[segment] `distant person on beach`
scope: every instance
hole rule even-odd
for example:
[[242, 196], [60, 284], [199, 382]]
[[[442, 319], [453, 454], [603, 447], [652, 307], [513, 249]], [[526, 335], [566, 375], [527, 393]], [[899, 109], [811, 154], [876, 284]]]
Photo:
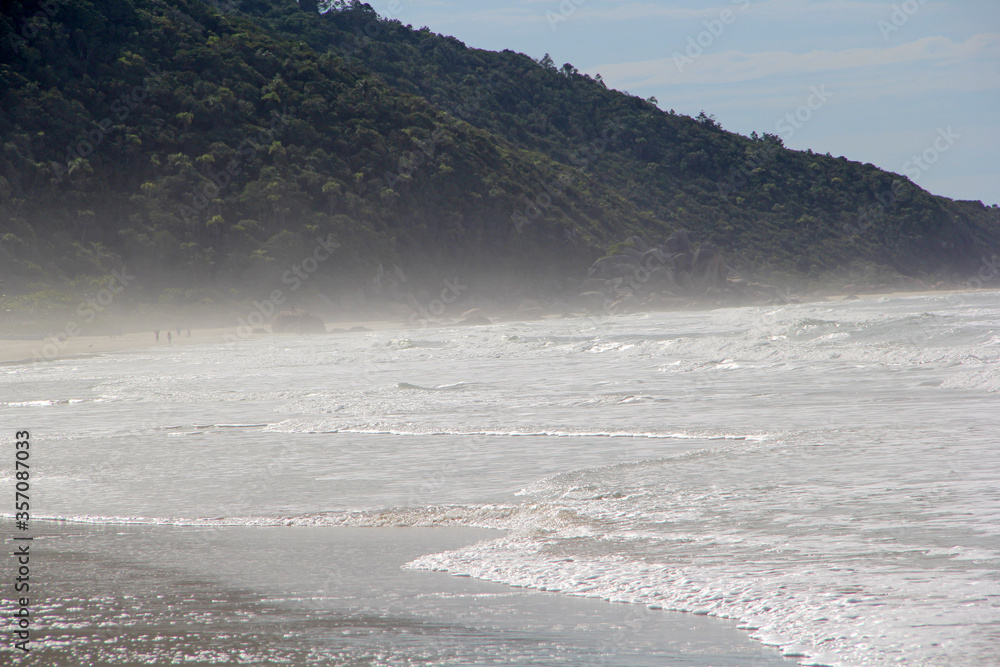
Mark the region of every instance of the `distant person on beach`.
[[170, 331], [167, 331], [167, 334], [168, 344], [172, 342], [172, 335]]
[[188, 329], [186, 335], [186, 337], [190, 338], [192, 334], [190, 329]]
[[181, 328], [178, 324], [177, 329], [177, 336], [180, 337], [181, 335]]
[[155, 338], [157, 343], [159, 342], [160, 332], [159, 330], [154, 330]]

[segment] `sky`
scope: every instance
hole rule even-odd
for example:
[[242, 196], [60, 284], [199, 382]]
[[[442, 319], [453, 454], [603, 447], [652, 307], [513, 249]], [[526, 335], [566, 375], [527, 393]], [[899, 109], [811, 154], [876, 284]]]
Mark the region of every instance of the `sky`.
[[694, 116], [704, 109], [726, 129], [745, 135], [768, 132], [781, 136], [788, 148], [842, 156], [907, 176], [933, 194], [1000, 205], [1000, 2], [993, 0], [701, 0], [367, 0], [383, 16], [459, 38], [470, 47], [521, 52], [538, 59], [548, 52], [559, 66], [566, 62], [591, 75], [600, 74], [610, 87], [657, 100], [660, 108]]

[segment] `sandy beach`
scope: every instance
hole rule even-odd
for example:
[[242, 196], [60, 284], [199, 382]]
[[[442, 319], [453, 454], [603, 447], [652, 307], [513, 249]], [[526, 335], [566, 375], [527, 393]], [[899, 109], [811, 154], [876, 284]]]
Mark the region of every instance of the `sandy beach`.
[[[98, 354], [105, 354], [142, 349], [161, 348], [172, 346], [216, 344], [273, 335], [268, 328], [251, 329], [245, 326], [181, 329], [181, 335], [174, 329], [169, 340], [166, 330], [161, 330], [158, 341], [153, 331], [133, 332], [110, 336], [89, 336], [83, 335], [22, 339], [0, 338], [0, 364], [35, 362]], [[795, 302], [806, 303], [838, 302], [848, 300], [868, 300], [973, 293], [992, 290], [924, 290], [869, 293], [848, 291], [836, 294], [808, 294], [801, 297]], [[412, 329], [416, 327], [404, 321], [380, 320], [326, 321], [326, 327], [331, 334], [368, 330]], [[424, 326], [434, 327], [455, 325], [459, 320], [444, 318], [438, 321], [422, 322]], [[492, 318], [494, 322], [520, 322], [515, 313]], [[585, 314], [576, 314], [581, 318], [589, 316]]]
[[518, 655], [532, 656], [532, 664], [700, 665], [794, 665], [775, 650], [752, 642], [733, 622], [524, 589], [401, 567], [416, 557], [500, 536], [496, 531], [462, 528], [267, 528], [241, 527], [207, 528], [140, 525], [98, 525], [46, 522], [36, 524], [33, 555], [39, 574], [35, 605], [37, 626], [30, 654], [17, 663], [23, 665], [84, 664], [313, 664], [414, 664], [412, 660], [457, 664], [518, 664]]
[[0, 363], [14, 363], [32, 361], [44, 361], [93, 354], [103, 354], [172, 345], [208, 344], [225, 342], [227, 334], [232, 335], [236, 332], [234, 328], [223, 329], [192, 329], [190, 338], [186, 330], [179, 336], [173, 331], [172, 342], [168, 343], [165, 331], [161, 331], [159, 343], [152, 331], [139, 333], [126, 333], [120, 336], [80, 336], [26, 340], [0, 339]]
[[[180, 336], [174, 329], [169, 340], [166, 331], [160, 331], [159, 341], [153, 331], [107, 336], [66, 336], [29, 339], [0, 339], [0, 363], [18, 363], [46, 361], [98, 354], [105, 354], [143, 349], [164, 348], [189, 345], [218, 344], [273, 335], [268, 331], [251, 333], [234, 326], [222, 328], [201, 328], [183, 329]], [[349, 328], [359, 326], [372, 330], [399, 328], [404, 325], [389, 322], [377, 321], [328, 324], [328, 328]]]

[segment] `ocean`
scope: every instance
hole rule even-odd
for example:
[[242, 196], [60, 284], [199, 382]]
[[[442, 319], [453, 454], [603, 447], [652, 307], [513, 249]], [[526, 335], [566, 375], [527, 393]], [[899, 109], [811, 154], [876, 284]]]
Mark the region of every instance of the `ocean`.
[[[766, 665], [999, 665], [1000, 637], [1000, 294], [982, 292], [863, 299], [854, 301], [303, 336], [262, 336], [230, 344], [177, 346], [0, 367], [0, 410], [5, 428], [0, 489], [14, 489], [14, 431], [30, 428], [33, 551], [39, 588], [35, 648], [23, 657], [6, 642], [0, 650], [27, 664], [157, 664], [162, 663], [452, 665], [469, 664]], [[12, 504], [0, 508], [8, 537], [14, 534]]]

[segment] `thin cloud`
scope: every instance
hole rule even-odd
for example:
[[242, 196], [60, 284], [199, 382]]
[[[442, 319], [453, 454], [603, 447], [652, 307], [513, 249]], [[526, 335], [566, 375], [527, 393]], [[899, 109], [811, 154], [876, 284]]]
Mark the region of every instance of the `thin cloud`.
[[601, 73], [606, 80], [616, 86], [636, 87], [684, 84], [730, 84], [756, 80], [774, 76], [790, 77], [813, 74], [864, 71], [863, 79], [885, 68], [897, 66], [924, 67], [943, 67], [960, 64], [966, 67], [973, 63], [982, 64], [983, 88], [991, 89], [1000, 85], [1000, 73], [995, 65], [1000, 59], [1000, 34], [984, 33], [971, 37], [963, 42], [956, 42], [944, 37], [927, 37], [900, 45], [880, 48], [857, 48], [838, 51], [825, 50], [799, 54], [779, 51], [752, 53], [733, 51], [702, 55], [680, 68], [673, 57], [653, 60], [622, 63], [609, 63], [587, 69], [592, 73]]
[[[879, 16], [886, 13], [887, 5], [883, 2], [867, 2], [863, 0], [828, 0], [824, 2], [805, 2], [801, 0], [733, 0], [729, 2], [719, 2], [713, 6], [696, 8], [669, 6], [647, 2], [621, 2], [613, 7], [591, 4], [580, 5], [573, 17], [609, 21], [633, 21], [637, 19], [668, 19], [677, 20], [716, 18], [727, 9], [738, 14], [744, 12], [777, 19], [790, 19], [801, 20], [803, 15], [827, 16], [832, 15], [853, 21], [860, 15]], [[559, 2], [551, 2], [552, 10], [558, 11]]]
[[522, 0], [515, 6], [475, 9], [456, 14], [452, 9], [435, 18], [437, 23], [466, 22], [491, 24], [510, 27], [542, 22], [548, 25], [548, 13], [553, 12], [573, 21], [618, 21], [633, 22], [637, 20], [664, 19], [675, 21], [710, 19], [717, 18], [725, 9], [739, 14], [744, 12], [776, 19], [800, 20], [803, 14], [845, 17], [855, 21], [858, 15], [880, 16], [886, 12], [886, 4], [861, 0], [828, 0], [824, 2], [808, 3], [801, 0], [735, 0], [720, 2], [713, 6], [696, 8], [669, 6], [655, 3], [624, 0], [609, 8], [606, 3], [589, 2], [574, 6], [573, 12], [563, 12], [564, 1], [558, 0]]

